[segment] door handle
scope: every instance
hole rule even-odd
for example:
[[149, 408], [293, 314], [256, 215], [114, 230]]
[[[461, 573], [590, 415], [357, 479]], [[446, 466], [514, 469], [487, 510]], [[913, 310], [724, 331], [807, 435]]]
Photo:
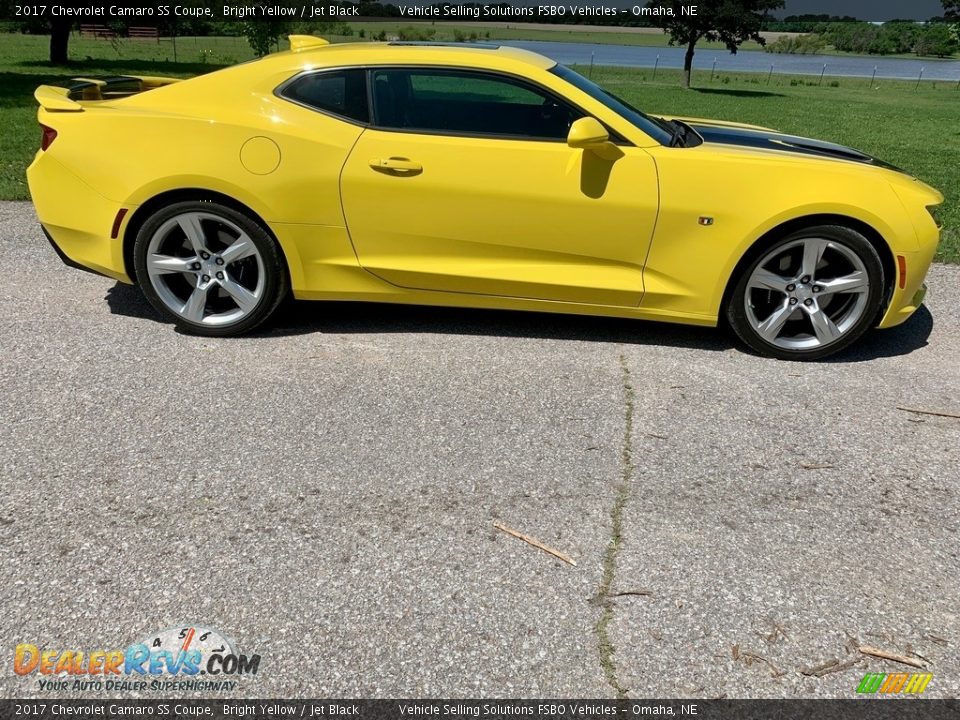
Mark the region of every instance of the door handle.
[[404, 173], [417, 173], [422, 172], [422, 165], [406, 158], [396, 157], [374, 159], [369, 162], [370, 167], [376, 170], [381, 171]]

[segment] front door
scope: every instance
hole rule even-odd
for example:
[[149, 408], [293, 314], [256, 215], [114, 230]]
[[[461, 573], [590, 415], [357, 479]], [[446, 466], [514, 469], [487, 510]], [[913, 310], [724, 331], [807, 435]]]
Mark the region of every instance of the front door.
[[637, 306], [643, 293], [642, 269], [653, 231], [658, 205], [657, 175], [652, 158], [640, 148], [622, 145], [614, 159], [566, 146], [568, 125], [583, 114], [546, 90], [511, 77], [488, 72], [423, 68], [373, 70], [374, 127], [362, 132], [341, 174], [341, 189], [346, 222], [361, 265], [388, 282], [408, 288], [619, 306]]

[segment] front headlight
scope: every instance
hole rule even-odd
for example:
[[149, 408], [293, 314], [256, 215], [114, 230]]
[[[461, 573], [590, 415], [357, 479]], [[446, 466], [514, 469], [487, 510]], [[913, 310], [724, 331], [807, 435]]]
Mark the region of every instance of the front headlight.
[[944, 225], [943, 218], [943, 206], [939, 204], [935, 205], [927, 206], [926, 209], [932, 217], [938, 228], [942, 229]]

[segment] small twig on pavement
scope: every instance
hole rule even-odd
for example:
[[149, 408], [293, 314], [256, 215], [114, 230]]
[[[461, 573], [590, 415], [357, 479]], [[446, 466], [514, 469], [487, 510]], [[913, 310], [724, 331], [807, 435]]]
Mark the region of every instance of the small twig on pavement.
[[896, 409], [907, 412], [924, 415], [960, 419], [960, 414], [947, 412], [935, 411], [897, 406]]
[[732, 645], [732, 656], [735, 661], [742, 659], [749, 668], [755, 662], [761, 662], [766, 664], [771, 672], [771, 676], [775, 678], [783, 676], [785, 673], [777, 668], [770, 660], [760, 654], [745, 650], [741, 650], [738, 644]]
[[801, 463], [800, 468], [807, 470], [833, 469], [835, 466], [831, 464], [827, 463], [818, 464], [814, 463]]
[[933, 664], [930, 660], [922, 655], [914, 651], [912, 644], [907, 644], [905, 649], [906, 651], [905, 655], [912, 656], [928, 664]]
[[887, 651], [869, 646], [859, 646], [859, 652], [863, 654], [900, 663], [919, 668], [923, 668], [924, 664], [920, 660], [904, 655]]
[[863, 661], [863, 658], [858, 657], [842, 662], [835, 658], [813, 667], [799, 670], [802, 675], [820, 678], [830, 674], [844, 670], [859, 664]]
[[550, 547], [531, 537], [508, 527], [498, 522], [493, 522], [494, 527], [543, 551], [573, 566], [578, 565], [571, 557], [560, 551]]

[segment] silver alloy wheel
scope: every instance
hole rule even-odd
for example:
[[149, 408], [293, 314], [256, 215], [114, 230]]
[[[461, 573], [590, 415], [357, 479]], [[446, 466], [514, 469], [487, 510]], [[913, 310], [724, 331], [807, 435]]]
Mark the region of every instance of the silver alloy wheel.
[[868, 307], [869, 277], [865, 264], [855, 252], [841, 243], [823, 238], [810, 237], [801, 239], [773, 249], [758, 263], [748, 279], [744, 300], [747, 319], [759, 336], [772, 345], [787, 350], [808, 350], [824, 347], [837, 341], [861, 320]]
[[215, 326], [237, 322], [250, 314], [259, 304], [264, 294], [266, 275], [263, 260], [257, 247], [247, 233], [233, 222], [217, 214], [206, 212], [185, 212], [168, 219], [154, 232], [148, 243], [146, 265], [151, 285], [165, 306], [175, 314], [193, 323]]

